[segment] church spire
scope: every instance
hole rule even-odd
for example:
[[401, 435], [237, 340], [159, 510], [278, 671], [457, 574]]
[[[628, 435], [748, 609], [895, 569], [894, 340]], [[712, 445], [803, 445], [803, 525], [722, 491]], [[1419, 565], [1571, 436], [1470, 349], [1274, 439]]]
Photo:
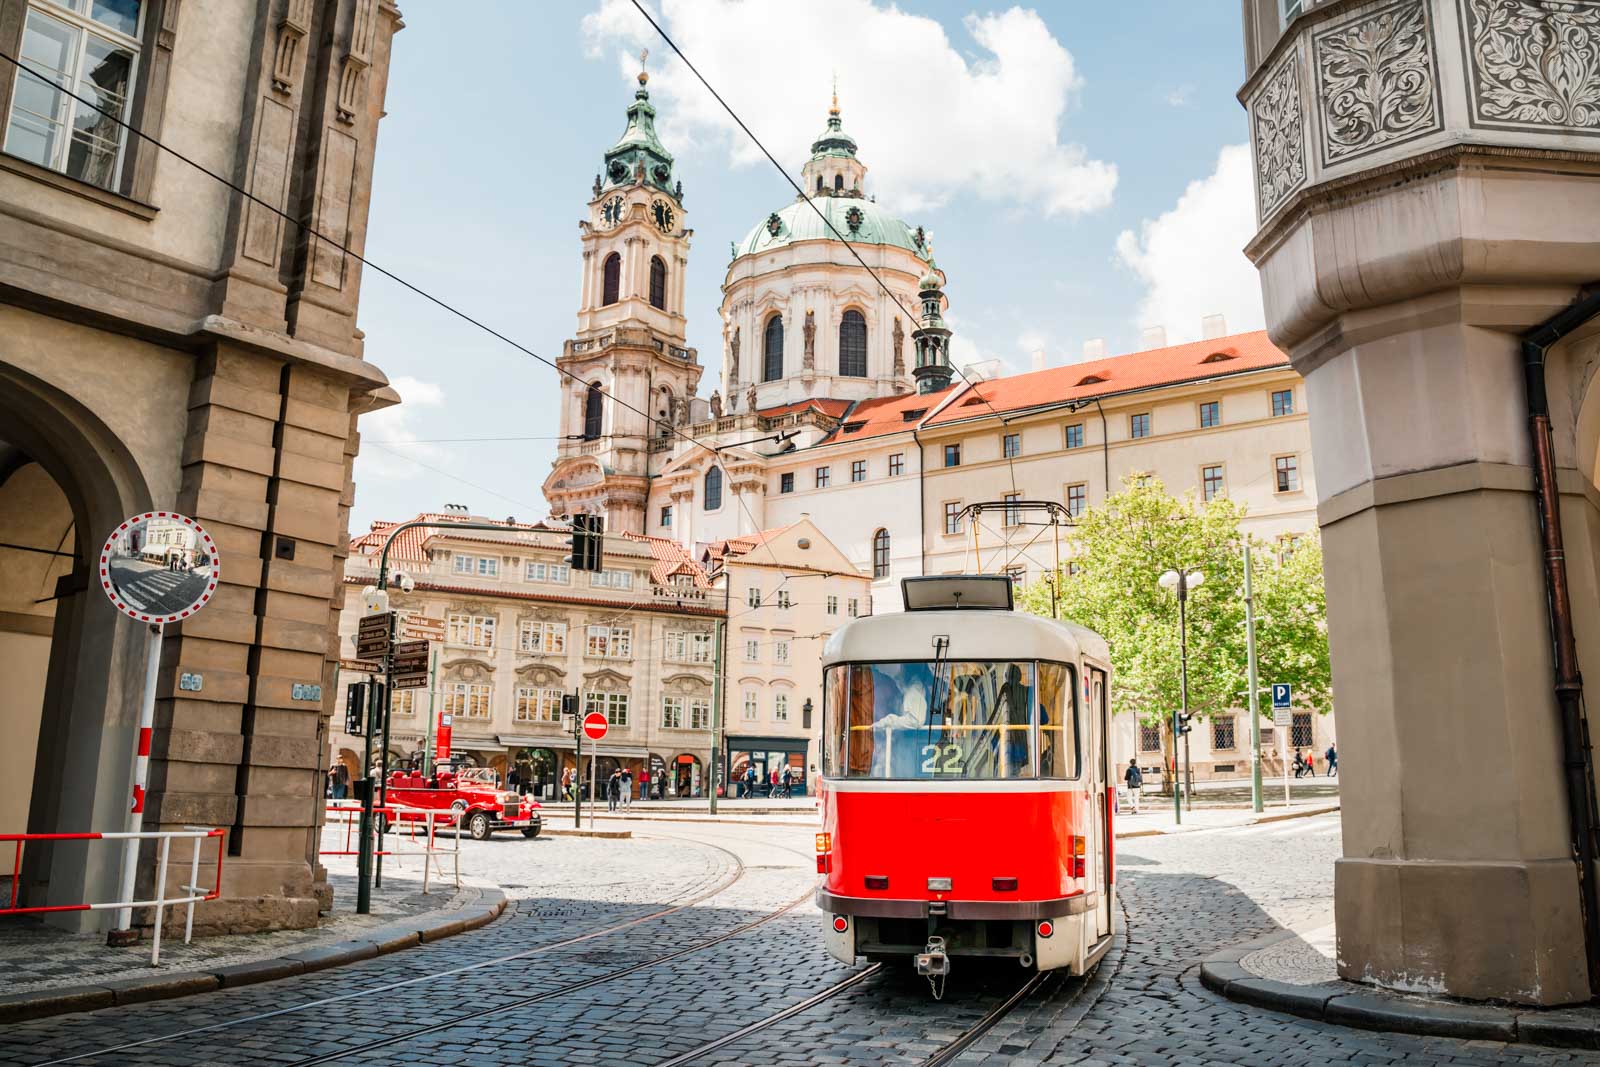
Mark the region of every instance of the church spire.
[[925, 394], [939, 391], [951, 385], [952, 369], [949, 360], [949, 344], [952, 331], [946, 327], [941, 313], [945, 302], [942, 290], [943, 278], [935, 263], [930, 242], [928, 246], [927, 270], [919, 281], [919, 298], [922, 304], [920, 324], [912, 333], [916, 362], [913, 372], [919, 394]]
[[640, 52], [640, 68], [634, 102], [627, 108], [627, 126], [621, 138], [605, 153], [603, 170], [595, 195], [605, 189], [638, 183], [650, 185], [681, 200], [681, 184], [675, 187], [672, 178], [673, 157], [660, 142], [654, 126], [656, 111], [650, 100], [647, 86], [650, 76], [645, 66], [649, 50]]
[[837, 79], [835, 75], [831, 103], [827, 116], [826, 127], [811, 145], [812, 155], [803, 168], [803, 186], [813, 196], [863, 197], [862, 186], [867, 167], [856, 158], [857, 146], [855, 139], [843, 131], [839, 105]]

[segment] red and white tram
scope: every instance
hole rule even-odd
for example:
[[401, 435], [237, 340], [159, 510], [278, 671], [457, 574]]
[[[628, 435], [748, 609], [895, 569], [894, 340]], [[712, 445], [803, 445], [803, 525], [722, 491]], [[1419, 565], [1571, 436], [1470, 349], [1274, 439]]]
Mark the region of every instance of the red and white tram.
[[817, 866], [824, 879], [817, 893], [829, 953], [839, 959], [909, 957], [929, 976], [947, 973], [951, 957], [1013, 957], [1024, 966], [1086, 973], [1111, 945], [1115, 888], [1108, 733], [1109, 652], [1103, 638], [1083, 627], [1013, 610], [1011, 581], [1003, 576], [907, 578], [902, 584], [907, 611], [858, 619], [837, 630], [824, 648], [823, 832], [817, 836]]

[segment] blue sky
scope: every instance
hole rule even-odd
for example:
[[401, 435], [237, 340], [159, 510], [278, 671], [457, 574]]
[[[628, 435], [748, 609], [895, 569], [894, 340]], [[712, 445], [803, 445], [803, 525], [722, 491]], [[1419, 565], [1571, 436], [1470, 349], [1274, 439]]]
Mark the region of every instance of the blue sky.
[[[1140, 327], [1165, 324], [1173, 341], [1197, 337], [1201, 314], [1224, 312], [1233, 331], [1261, 325], [1254, 276], [1239, 250], [1254, 229], [1246, 149], [1244, 112], [1234, 98], [1243, 68], [1236, 6], [1211, 0], [1136, 0], [1112, 5], [1060, 0], [1034, 8], [988, 8], [944, 0], [895, 6], [868, 0], [651, 0], [670, 34], [792, 172], [825, 119], [831, 77], [838, 75], [845, 128], [855, 135], [881, 205], [933, 233], [962, 357], [1026, 371], [1035, 348], [1053, 365], [1080, 358], [1084, 340], [1104, 337], [1109, 353], [1139, 348]], [[719, 289], [730, 243], [793, 196], [780, 175], [725, 120], [626, 0], [474, 0], [475, 19], [442, 2], [406, 5], [406, 29], [396, 38], [376, 167], [367, 256], [552, 359], [573, 331], [579, 286], [578, 229], [603, 152], [622, 131], [637, 47], [648, 45], [661, 136], [676, 159], [693, 236], [688, 283], [689, 344], [699, 349], [708, 394], [720, 366]], [[556, 373], [369, 271], [361, 298], [367, 352], [409, 399], [403, 407], [365, 418], [353, 528], [459, 502], [479, 513], [534, 518], [546, 514], [539, 488], [554, 454]], [[448, 441], [441, 438], [537, 437], [524, 441]]]

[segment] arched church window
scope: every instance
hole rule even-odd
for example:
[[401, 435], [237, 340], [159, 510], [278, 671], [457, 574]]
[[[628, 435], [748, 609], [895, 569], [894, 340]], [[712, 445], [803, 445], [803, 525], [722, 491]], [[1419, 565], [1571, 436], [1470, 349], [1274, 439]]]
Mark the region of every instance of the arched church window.
[[651, 261], [650, 268], [650, 279], [649, 298], [651, 305], [659, 309], [665, 310], [666, 302], [666, 278], [667, 270], [665, 262], [658, 256], [654, 256]]
[[842, 192], [844, 189], [844, 176], [841, 174], [836, 174], [834, 178], [834, 188], [835, 192]]
[[889, 576], [890, 566], [890, 536], [887, 529], [880, 528], [874, 535], [872, 544], [873, 558], [873, 578], [881, 578]]
[[605, 259], [603, 266], [603, 292], [602, 305], [608, 305], [613, 304], [619, 301], [621, 259], [620, 254], [614, 252]]
[[840, 376], [867, 377], [867, 327], [863, 315], [858, 311], [851, 309], [844, 313], [839, 328]]
[[779, 380], [783, 374], [783, 361], [784, 329], [781, 314], [773, 314], [767, 322], [764, 333], [763, 370], [763, 381]]
[[603, 393], [599, 383], [591, 383], [588, 388], [585, 399], [583, 438], [587, 440], [596, 440], [602, 436]]
[[824, 191], [824, 180], [823, 176], [819, 174], [816, 180], [816, 190], [819, 194]]
[[719, 467], [713, 466], [707, 470], [704, 480], [704, 510], [713, 511], [718, 509], [722, 506], [723, 474]]

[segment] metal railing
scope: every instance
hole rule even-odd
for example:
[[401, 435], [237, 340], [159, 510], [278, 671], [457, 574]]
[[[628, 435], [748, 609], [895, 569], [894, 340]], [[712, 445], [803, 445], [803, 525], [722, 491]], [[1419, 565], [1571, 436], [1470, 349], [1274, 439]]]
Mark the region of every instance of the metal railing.
[[[452, 879], [456, 888], [460, 889], [460, 830], [455, 812], [390, 805], [374, 805], [374, 834], [382, 834], [384, 824], [414, 845], [421, 830], [422, 848], [375, 849], [373, 855], [400, 858], [420, 856], [423, 860], [423, 893], [429, 892], [431, 870], [437, 870], [439, 878], [445, 878], [441, 857], [450, 857], [453, 866]], [[325, 820], [324, 831], [330, 825], [344, 826], [343, 849], [321, 849], [319, 855], [359, 855], [359, 843], [351, 840], [358, 834], [361, 805], [333, 803], [326, 806], [328, 816], [343, 815], [347, 818]], [[437, 832], [442, 826], [456, 829], [450, 848], [439, 848]]]
[[[9, 906], [0, 909], [0, 915], [50, 913], [76, 911], [127, 910], [148, 907], [154, 908], [151, 966], [159, 966], [165, 907], [172, 905], [188, 904], [184, 938], [186, 944], [191, 942], [195, 903], [220, 898], [223, 856], [221, 841], [225, 831], [219, 828], [187, 827], [182, 830], [164, 831], [10, 834], [0, 835], [0, 843], [11, 842], [15, 844]], [[32, 906], [18, 906], [23, 848], [29, 841], [139, 841], [158, 840], [154, 898]], [[188, 895], [178, 897], [165, 896], [171, 844], [174, 839], [192, 840], [189, 883], [179, 887]], [[201, 841], [218, 838], [215, 883], [210, 887], [198, 885]]]

